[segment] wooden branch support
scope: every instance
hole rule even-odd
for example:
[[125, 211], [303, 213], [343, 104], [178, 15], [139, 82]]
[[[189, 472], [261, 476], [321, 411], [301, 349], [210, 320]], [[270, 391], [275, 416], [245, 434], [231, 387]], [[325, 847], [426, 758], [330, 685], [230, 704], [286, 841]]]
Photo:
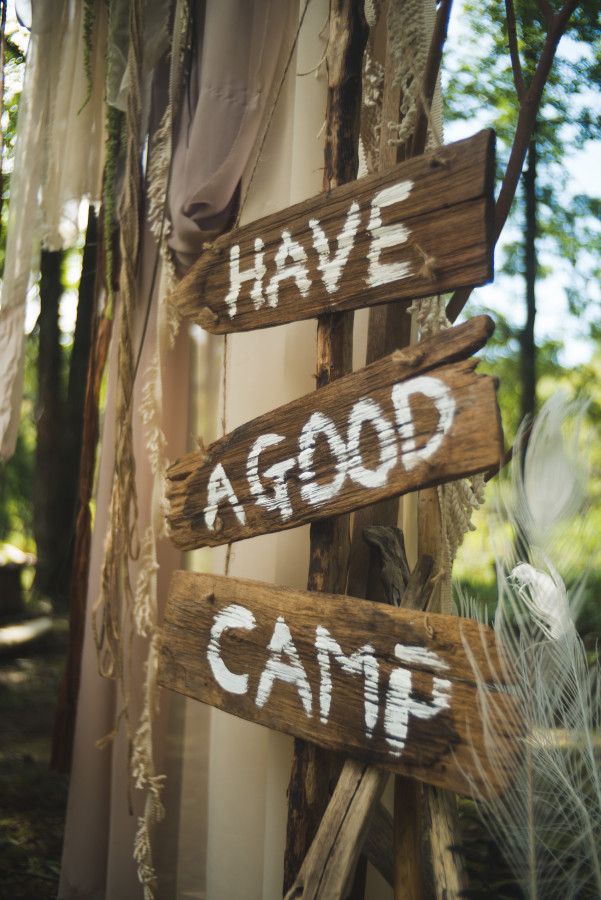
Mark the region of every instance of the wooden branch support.
[[426, 826], [429, 830], [434, 884], [437, 900], [448, 900], [460, 897], [469, 886], [462, 850], [462, 842], [458, 816], [457, 804], [455, 795], [444, 790], [425, 784]]
[[345, 897], [345, 892], [350, 884], [367, 832], [370, 816], [378, 804], [389, 775], [383, 770], [349, 759], [344, 765], [338, 782], [311, 847], [291, 888], [286, 894], [286, 900], [297, 898], [304, 900], [331, 900]]
[[369, 861], [391, 887], [394, 883], [393, 852], [393, 817], [386, 807], [380, 802], [372, 812], [368, 833], [364, 846], [364, 853]]
[[[330, 0], [329, 40], [327, 58], [328, 84], [323, 192], [356, 178], [358, 166], [358, 140], [360, 121], [362, 63], [368, 29], [359, 0]], [[289, 888], [297, 874], [315, 834], [327, 800], [326, 788], [330, 773], [329, 761], [323, 752], [296, 738], [288, 799], [288, 818], [284, 865], [284, 893]], [[348, 571], [349, 535], [348, 515], [311, 524], [308, 590], [344, 593]], [[320, 389], [350, 371], [352, 366], [353, 311], [341, 313], [329, 313], [318, 318], [316, 388]]]

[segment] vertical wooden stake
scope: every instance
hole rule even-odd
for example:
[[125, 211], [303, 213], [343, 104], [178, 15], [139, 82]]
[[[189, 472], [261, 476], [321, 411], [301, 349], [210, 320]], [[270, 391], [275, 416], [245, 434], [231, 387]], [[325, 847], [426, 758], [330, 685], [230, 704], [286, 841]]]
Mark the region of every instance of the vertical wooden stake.
[[[458, 896], [460, 892], [468, 887], [468, 880], [462, 858], [452, 849], [460, 845], [460, 834], [456, 798], [448, 792], [425, 786], [424, 793], [427, 821], [430, 839], [436, 896], [440, 900]], [[429, 554], [442, 566], [442, 519], [437, 488], [420, 491], [418, 503], [418, 537], [419, 555]], [[430, 98], [433, 94], [447, 32], [452, 0], [443, 0], [439, 8], [423, 80], [424, 93]], [[421, 103], [413, 138], [414, 152], [422, 152], [425, 145], [427, 129], [425, 112]], [[442, 612], [443, 585], [438, 583], [428, 608], [434, 612]]]
[[[328, 79], [323, 190], [325, 191], [356, 178], [358, 166], [358, 141], [360, 124], [362, 64], [368, 30], [360, 0], [330, 0], [329, 39], [326, 60]], [[296, 740], [289, 792], [289, 807], [284, 869], [284, 894], [291, 887], [314, 837], [329, 797], [330, 760], [324, 752], [300, 740]], [[308, 589], [344, 594], [347, 580], [349, 546], [349, 519], [345, 516], [334, 520], [327, 520], [312, 524]], [[352, 343], [353, 313], [328, 314], [317, 320], [317, 390], [350, 371], [352, 367]]]

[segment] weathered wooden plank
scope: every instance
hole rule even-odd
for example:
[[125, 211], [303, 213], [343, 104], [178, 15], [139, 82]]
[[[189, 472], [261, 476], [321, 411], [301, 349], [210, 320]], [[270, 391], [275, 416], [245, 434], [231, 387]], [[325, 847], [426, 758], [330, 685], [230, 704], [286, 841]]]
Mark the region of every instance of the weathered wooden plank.
[[331, 800], [324, 815], [318, 834], [305, 858], [294, 884], [285, 896], [285, 900], [297, 900], [302, 897], [308, 900], [328, 900], [347, 896], [347, 890], [369, 826], [370, 816], [378, 803], [389, 775], [383, 770], [349, 759], [345, 763]]
[[180, 312], [213, 333], [244, 331], [401, 299], [411, 300], [468, 285], [485, 283], [493, 278], [492, 225], [494, 166], [494, 133], [488, 130], [417, 159], [407, 160], [390, 170], [336, 188], [218, 238], [197, 261], [169, 298]]
[[494, 327], [485, 315], [413, 347], [395, 353], [318, 391], [247, 423], [200, 452], [189, 453], [168, 469], [170, 510], [168, 519], [172, 541], [181, 549], [220, 544], [291, 527], [346, 512], [389, 497], [491, 468], [504, 452], [494, 379], [474, 372], [476, 361], [460, 359], [482, 346]]
[[[516, 732], [496, 733], [497, 759], [508, 759], [507, 769], [491, 766], [484, 749], [484, 737], [476, 679], [464, 648], [465, 641], [485, 680], [501, 670], [492, 630], [466, 619], [405, 610], [336, 595], [313, 593], [225, 576], [175, 572], [170, 586], [160, 658], [159, 682], [166, 686], [235, 715], [432, 784], [461, 792], [471, 792], [470, 781], [483, 789], [482, 775], [500, 790], [510, 781]], [[487, 700], [508, 722], [507, 712], [515, 712], [515, 700], [505, 693], [489, 693]]]

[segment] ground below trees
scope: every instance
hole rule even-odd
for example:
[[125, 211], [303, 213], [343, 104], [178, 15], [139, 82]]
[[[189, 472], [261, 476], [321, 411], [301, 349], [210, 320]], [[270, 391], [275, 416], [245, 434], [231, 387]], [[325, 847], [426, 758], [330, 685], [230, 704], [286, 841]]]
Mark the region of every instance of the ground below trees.
[[49, 765], [55, 705], [64, 663], [66, 642], [66, 623], [59, 620], [51, 632], [40, 641], [23, 647], [16, 652], [0, 654], [0, 895], [13, 900], [45, 900], [57, 897], [62, 848], [68, 777], [50, 771]]

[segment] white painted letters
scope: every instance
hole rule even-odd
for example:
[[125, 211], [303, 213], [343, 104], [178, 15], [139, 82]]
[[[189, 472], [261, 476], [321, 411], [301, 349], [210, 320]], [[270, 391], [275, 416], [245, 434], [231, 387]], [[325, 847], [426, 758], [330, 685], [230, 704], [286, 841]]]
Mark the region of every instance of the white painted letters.
[[[394, 406], [398, 430], [403, 442], [401, 446], [403, 463], [406, 469], [411, 470], [421, 460], [428, 459], [438, 450], [453, 421], [455, 412], [455, 401], [450, 391], [440, 380], [430, 376], [420, 376], [407, 383], [398, 383], [393, 386], [391, 397]], [[439, 415], [439, 420], [434, 433], [422, 448], [416, 450], [415, 437], [415, 428], [408, 399], [414, 394], [423, 394], [433, 401]]]
[[239, 264], [240, 252], [240, 244], [232, 245], [230, 252], [230, 289], [225, 299], [230, 317], [234, 317], [237, 310], [237, 303], [242, 283], [247, 281], [254, 280], [254, 284], [250, 295], [255, 309], [259, 309], [264, 302], [262, 287], [262, 280], [266, 273], [266, 268], [264, 264], [263, 241], [259, 238], [255, 238], [255, 258], [254, 267], [244, 272], [240, 272]]
[[[431, 457], [438, 451], [454, 420], [456, 405], [451, 392], [441, 380], [431, 376], [419, 376], [409, 381], [392, 385], [391, 396], [396, 429], [378, 403], [370, 398], [362, 398], [352, 405], [348, 416], [346, 440], [341, 436], [333, 419], [319, 411], [313, 412], [299, 434], [297, 455], [288, 455], [274, 463], [259, 476], [259, 461], [261, 453], [271, 447], [282, 445], [288, 440], [282, 435], [275, 433], [260, 435], [251, 446], [247, 457], [246, 474], [251, 495], [255, 503], [270, 512], [278, 512], [284, 522], [292, 518], [294, 512], [289, 490], [290, 473], [297, 466], [301, 500], [317, 508], [335, 497], [343, 488], [347, 477], [365, 489], [377, 489], [386, 485], [391, 470], [400, 462], [407, 471]], [[207, 503], [204, 509], [206, 528], [214, 531], [218, 507], [221, 502], [229, 502], [240, 525], [246, 525], [246, 515], [222, 464], [218, 463], [212, 470], [207, 485]], [[434, 431], [419, 449], [416, 445], [416, 432], [409, 398], [419, 394], [429, 397], [437, 410], [438, 420]], [[361, 454], [361, 430], [367, 422], [372, 427], [378, 441], [379, 451], [378, 465], [375, 469], [367, 468]], [[333, 462], [325, 479], [318, 479], [314, 464], [315, 451], [320, 435], [326, 440]]]
[[[256, 703], [259, 708], [263, 707], [268, 699], [276, 679], [296, 685], [300, 697], [307, 716], [310, 718], [312, 714], [312, 695], [310, 685], [304, 668], [297, 650], [292, 640], [289, 628], [283, 617], [279, 615], [268, 649], [270, 655], [260, 679], [257, 692]], [[290, 663], [282, 662], [282, 653], [289, 657]]]
[[221, 636], [226, 629], [236, 629], [252, 630], [255, 625], [255, 619], [251, 611], [237, 604], [233, 604], [220, 611], [215, 618], [210, 634], [210, 639], [207, 654], [208, 661], [214, 676], [219, 685], [225, 690], [231, 693], [242, 695], [246, 694], [248, 687], [248, 674], [241, 675], [233, 673], [226, 667], [221, 657], [221, 649], [220, 642]]
[[342, 231], [337, 240], [338, 248], [333, 260], [330, 255], [329, 242], [318, 220], [312, 218], [308, 223], [313, 232], [313, 245], [319, 256], [319, 269], [322, 273], [323, 282], [328, 293], [337, 291], [341, 275], [354, 244], [355, 239], [360, 223], [359, 205], [355, 200], [351, 205]]
[[[412, 676], [410, 670], [399, 667], [392, 671], [386, 696], [384, 719], [384, 726], [386, 733], [386, 739], [394, 756], [401, 756], [407, 737], [409, 717], [427, 720], [450, 707], [451, 681], [433, 676], [432, 703], [426, 703], [412, 699]], [[410, 664], [427, 666], [439, 671], [448, 669], [447, 664], [436, 654], [424, 648], [395, 644], [395, 655], [399, 660]]]
[[[352, 251], [364, 254], [366, 266], [365, 284], [370, 288], [395, 282], [411, 275], [411, 264], [407, 259], [381, 263], [381, 252], [407, 244], [411, 231], [399, 221], [386, 225], [382, 223], [381, 210], [401, 203], [409, 197], [413, 187], [413, 181], [404, 180], [380, 190], [372, 197], [369, 210], [363, 217], [368, 221], [364, 227], [367, 238], [359, 241], [360, 251], [355, 250], [361, 222], [361, 209], [357, 200], [351, 201], [341, 232], [336, 236], [337, 248], [334, 254], [320, 220], [314, 217], [309, 219], [308, 226], [312, 239], [312, 246], [308, 247], [308, 234], [303, 226], [299, 239], [293, 239], [289, 231], [283, 230], [281, 240], [266, 263], [265, 241], [257, 236], [254, 241], [254, 263], [245, 269], [240, 269], [240, 243], [230, 247], [229, 277], [230, 285], [225, 301], [230, 318], [234, 318], [237, 313], [240, 294], [243, 283], [252, 282], [250, 297], [255, 310], [259, 310], [266, 301], [271, 308], [278, 307], [281, 282], [292, 278], [302, 297], [307, 297], [312, 284], [310, 272], [318, 270], [327, 295], [336, 295], [343, 282], [344, 271]], [[268, 273], [270, 277], [265, 290], [262, 283]], [[317, 260], [308, 256], [315, 253]]]
[[[293, 277], [300, 292], [303, 297], [307, 295], [311, 285], [307, 267], [307, 255], [302, 245], [292, 239], [289, 231], [284, 231], [282, 237], [282, 243], [275, 256], [276, 273], [271, 279], [266, 289], [266, 293], [268, 305], [272, 307], [277, 306], [280, 281]], [[283, 265], [289, 257], [294, 262], [289, 265]]]
[[[351, 478], [357, 483], [368, 488], [380, 487], [386, 484], [389, 472], [394, 466], [397, 460], [396, 438], [394, 430], [384, 416], [378, 404], [370, 399], [363, 399], [354, 405], [349, 416], [347, 437], [348, 471]], [[375, 470], [366, 469], [360, 455], [360, 447], [361, 429], [364, 422], [371, 422], [377, 434], [380, 446], [380, 466]]]
[[[346, 446], [339, 434], [332, 420], [320, 412], [314, 412], [303, 429], [299, 439], [300, 452], [298, 459], [301, 471], [300, 476], [301, 480], [305, 482], [301, 487], [301, 498], [312, 505], [319, 506], [336, 495], [341, 489], [345, 479], [348, 465]], [[334, 477], [329, 483], [321, 484], [314, 481], [315, 473], [312, 468], [315, 445], [319, 434], [323, 434], [327, 440], [331, 451], [336, 460]]]
[[221, 463], [218, 463], [212, 471], [207, 484], [207, 505], [204, 510], [205, 524], [210, 531], [214, 530], [218, 507], [219, 503], [223, 500], [227, 500], [232, 506], [237, 519], [240, 524], [244, 526], [246, 523], [246, 516], [243, 508], [239, 503], [237, 497]]
[[378, 662], [374, 654], [374, 648], [367, 644], [349, 656], [343, 654], [339, 644], [332, 638], [328, 630], [319, 625], [316, 630], [315, 644], [320, 671], [320, 716], [322, 724], [327, 724], [331, 703], [332, 683], [330, 671], [330, 659], [331, 655], [338, 662], [344, 672], [353, 675], [364, 675], [364, 711], [366, 735], [370, 738], [377, 721], [379, 702], [378, 687], [379, 669]]
[[284, 522], [291, 517], [293, 513], [289, 497], [285, 478], [289, 470], [295, 466], [296, 462], [295, 458], [290, 458], [276, 463], [266, 470], [264, 474], [266, 478], [273, 480], [274, 492], [271, 497], [266, 494], [258, 475], [258, 463], [259, 455], [263, 449], [280, 444], [286, 438], [276, 434], [268, 434], [259, 437], [254, 443], [247, 460], [247, 475], [251, 492], [256, 498], [256, 503], [265, 507], [269, 510], [279, 510]]
[[[411, 719], [428, 720], [451, 707], [452, 683], [443, 675], [450, 667], [438, 654], [427, 648], [396, 643], [393, 654], [400, 663], [390, 674], [383, 704], [380, 704], [379, 678], [380, 674], [379, 663], [374, 647], [368, 642], [347, 656], [327, 627], [317, 625], [313, 642], [319, 672], [319, 713], [321, 725], [329, 724], [333, 689], [332, 660], [346, 676], [363, 678], [363, 730], [366, 738], [372, 739], [379, 721], [390, 755], [400, 757], [406, 744]], [[292, 685], [297, 689], [307, 719], [312, 717], [312, 690], [305, 665], [283, 615], [279, 615], [274, 625], [272, 635], [266, 648], [267, 656], [259, 678], [255, 701], [257, 708], [264, 708], [279, 681]], [[235, 629], [249, 632], [258, 627], [253, 612], [240, 604], [230, 604], [215, 615], [209, 636], [207, 659], [212, 673], [218, 685], [228, 693], [242, 695], [249, 694], [249, 673], [237, 674], [227, 667], [222, 658], [221, 640], [224, 632]], [[432, 674], [431, 696], [427, 699], [415, 698], [412, 668], [431, 670]], [[241, 655], [251, 671], [256, 671], [247, 654], [259, 650], [248, 643]], [[307, 639], [301, 645], [306, 655]], [[238, 644], [243, 647], [245, 640], [242, 636]]]
[[412, 181], [403, 181], [386, 188], [376, 194], [372, 200], [370, 218], [367, 229], [373, 236], [368, 254], [369, 264], [368, 276], [366, 282], [369, 287], [373, 287], [397, 281], [407, 277], [412, 273], [409, 261], [380, 264], [380, 256], [382, 251], [406, 243], [410, 234], [409, 230], [400, 222], [384, 226], [380, 214], [382, 209], [403, 201], [407, 199], [413, 186]]

